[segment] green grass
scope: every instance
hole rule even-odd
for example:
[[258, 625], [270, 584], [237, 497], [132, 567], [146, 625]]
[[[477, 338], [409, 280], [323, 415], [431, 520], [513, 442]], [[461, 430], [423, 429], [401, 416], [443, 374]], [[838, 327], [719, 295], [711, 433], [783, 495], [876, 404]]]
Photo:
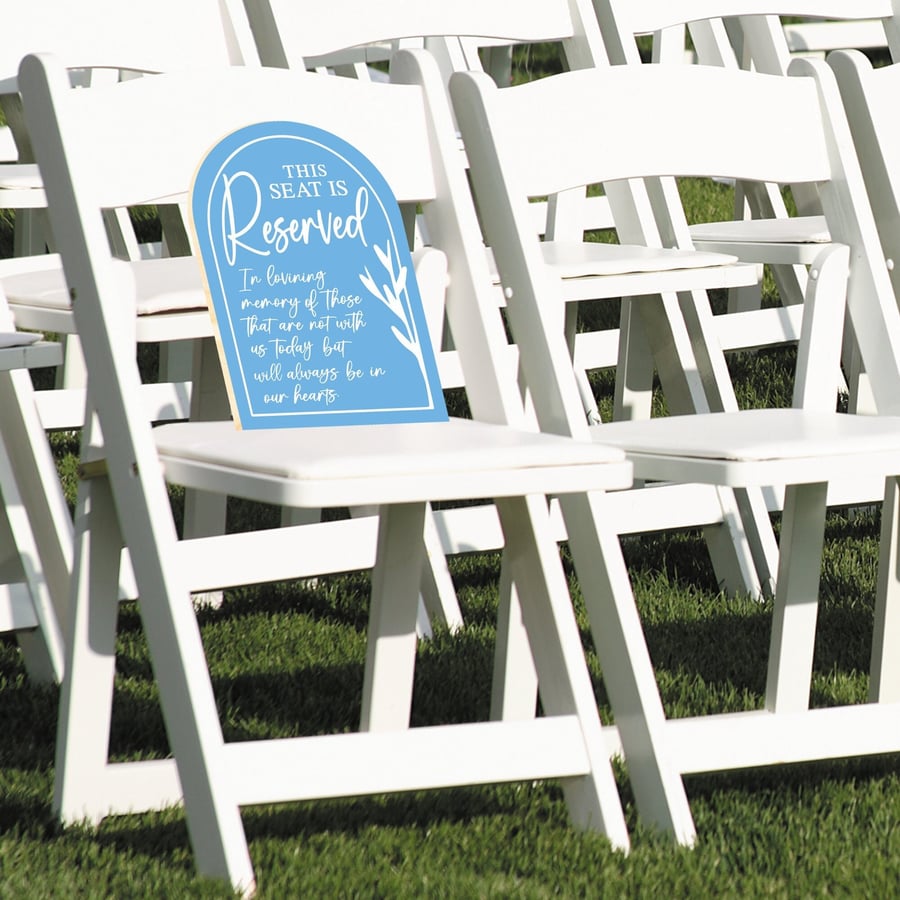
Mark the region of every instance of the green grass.
[[[522, 784], [249, 809], [244, 818], [263, 897], [518, 897], [893, 896], [900, 871], [900, 788], [895, 757], [688, 778], [687, 786], [700, 837], [694, 850], [679, 849], [638, 825], [625, 770], [618, 771], [635, 844], [629, 857], [612, 851], [603, 837], [571, 830], [557, 784]], [[57, 691], [28, 684], [12, 642], [0, 645], [0, 896], [226, 897], [223, 886], [196, 877], [181, 812], [111, 818], [95, 829], [57, 827], [50, 812]], [[221, 609], [202, 611], [200, 620], [226, 737], [235, 740], [353, 729], [360, 707], [367, 577], [358, 575], [323, 579], [315, 590], [294, 584], [232, 593]], [[700, 537], [690, 533], [627, 539], [624, 544], [664, 703], [670, 716], [758, 707], [761, 703], [770, 609], [751, 600], [729, 600], [717, 592]], [[877, 517], [830, 517], [813, 700], [818, 706], [864, 698], [871, 628]], [[456, 559], [453, 568], [468, 627], [456, 637], [440, 631], [420, 648], [414, 699], [414, 724], [470, 720], [487, 714], [498, 568], [494, 553]], [[168, 750], [137, 610], [130, 603], [122, 609], [111, 752], [116, 759], [166, 755]], [[576, 603], [602, 715], [611, 716], [576, 588]]]

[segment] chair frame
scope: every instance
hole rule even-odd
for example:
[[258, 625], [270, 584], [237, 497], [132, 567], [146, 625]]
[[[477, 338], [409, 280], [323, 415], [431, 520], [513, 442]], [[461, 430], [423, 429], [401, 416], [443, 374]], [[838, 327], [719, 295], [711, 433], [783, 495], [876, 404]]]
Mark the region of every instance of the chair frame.
[[[575, 823], [604, 830], [616, 847], [628, 847], [628, 837], [563, 572], [545, 493], [589, 490], [593, 506], [601, 507], [607, 490], [630, 484], [631, 470], [619, 453], [568, 440], [553, 447], [586, 465], [558, 465], [556, 478], [537, 465], [528, 475], [469, 466], [464, 442], [449, 469], [438, 467], [426, 483], [412, 471], [387, 478], [271, 477], [227, 463], [207, 465], [179, 452], [179, 435], [222, 432], [219, 423], [191, 422], [151, 428], [141, 404], [128, 401], [139, 384], [123, 335], [136, 319], [125, 300], [134, 295], [129, 268], [109, 257], [100, 211], [106, 203], [121, 204], [121, 146], [103, 160], [78, 141], [82, 126], [116, 121], [119, 141], [134, 140], [122, 117], [142, 95], [155, 106], [165, 96], [181, 113], [162, 160], [180, 159], [179, 178], [188, 179], [211, 134], [253, 121], [283, 118], [287, 97], [303, 117], [359, 146], [375, 161], [402, 201], [425, 200], [435, 235], [445, 238], [453, 288], [449, 310], [476, 415], [463, 430], [479, 448], [489, 434], [520, 435], [523, 454], [541, 435], [507, 426], [527, 424], [516, 384], [501, 376], [503, 356], [494, 350], [502, 328], [496, 309], [467, 268], [465, 235], [478, 234], [459, 154], [445, 127], [428, 118], [425, 93], [414, 85], [378, 85], [268, 69], [219, 72], [212, 87], [199, 76], [160, 75], [101, 91], [71, 92], [59, 65], [47, 57], [28, 56], [19, 74], [29, 128], [35, 137], [68, 280], [79, 296], [74, 308], [89, 361], [89, 413], [84, 445], [67, 654], [72, 661], [61, 704], [54, 808], [66, 822], [183, 801], [199, 871], [227, 879], [238, 890], [251, 894], [256, 881], [239, 817], [241, 804], [529, 778], [561, 777]], [[210, 586], [314, 575], [326, 568], [338, 534], [358, 533], [359, 520], [338, 521], [332, 529], [277, 528], [263, 533], [178, 541], [160, 463], [168, 476], [205, 490], [231, 471], [225, 491], [298, 506], [381, 504], [361, 733], [236, 744], [224, 740], [189, 592]], [[408, 729], [415, 645], [415, 613], [425, 500], [474, 496], [496, 493], [510, 573], [518, 587], [547, 715], [543, 720]], [[678, 831], [686, 841], [694, 834], [686, 801], [654, 735], [662, 714], [617, 538], [602, 528], [594, 553], [596, 603], [610, 614], [605, 661], [625, 743], [633, 749], [632, 779], [643, 815], [673, 829], [672, 808], [679, 808]], [[144, 621], [174, 759], [110, 764], [107, 754], [115, 655], [116, 585], [122, 543], [130, 548]], [[274, 433], [304, 461], [303, 449], [346, 440], [316, 428], [304, 434]], [[226, 422], [221, 445], [227, 455], [252, 440], [252, 431], [237, 435]], [[433, 430], [443, 458], [461, 425]], [[160, 147], [140, 147], [148, 156], [138, 172], [153, 176]], [[409, 128], [382, 147], [385, 118]], [[409, 162], [428, 148], [434, 153], [432, 174]], [[148, 178], [141, 192], [170, 194], [174, 186]], [[289, 553], [309, 533], [309, 554]], [[247, 110], [236, 109], [235, 97], [252, 98]], [[354, 446], [367, 450], [365, 428]]]
[[[816, 182], [833, 237], [843, 242], [826, 248], [817, 259], [806, 296], [794, 410], [774, 411], [784, 427], [759, 425], [758, 410], [637, 422], [616, 422], [591, 428], [596, 441], [613, 443], [628, 452], [638, 478], [692, 480], [737, 486], [787, 484], [765, 709], [667, 720], [665, 734], [682, 773], [898, 751], [897, 693], [885, 685], [883, 659], [897, 625], [897, 448], [900, 443], [900, 318], [877, 242], [877, 235], [834, 78], [823, 62], [800, 59], [790, 65], [790, 79], [700, 66], [664, 73], [656, 66], [618, 66], [601, 73], [570, 72], [505, 92], [478, 74], [460, 73], [451, 80], [451, 93], [467, 148], [470, 169], [487, 239], [493, 248], [509, 297], [510, 324], [523, 356], [539, 358], [543, 377], [529, 385], [542, 429], [579, 437], [584, 431], [556, 333], [539, 311], [562, 288], [543, 260], [527, 224], [527, 197], [567, 178], [570, 185], [604, 179], [684, 175], [727, 175], [760, 180]], [[829, 480], [862, 467], [880, 480], [885, 501], [873, 671], [878, 703], [810, 710], [809, 699], [823, 532]], [[714, 128], [678, 109], [678, 99], [698, 96], [734, 100], [735, 108], [779, 110], [778, 129], [785, 139], [776, 155], [731, 141], [736, 123], [717, 118]], [[838, 415], [832, 383], [823, 376], [837, 364], [845, 309], [852, 321], [882, 416]], [[581, 497], [560, 498], [575, 555], [580, 532], [571, 522], [586, 515]], [[585, 120], [575, 112], [594, 91], [607, 98], [605, 119]], [[541, 136], [579, 135], [579, 142], [541, 138], [525, 112], [544, 109]], [[669, 115], [682, 126], [665, 145], [652, 139]], [[609, 140], [621, 122], [629, 122], [628, 139]], [[770, 435], [784, 438], [786, 451], [765, 446]], [[542, 180], [541, 165], [554, 160], [551, 181]], [[646, 119], [634, 122], [633, 106], [649, 111]], [[525, 145], [534, 149], [527, 157], [512, 150]], [[837, 438], [822, 441], [821, 428]]]

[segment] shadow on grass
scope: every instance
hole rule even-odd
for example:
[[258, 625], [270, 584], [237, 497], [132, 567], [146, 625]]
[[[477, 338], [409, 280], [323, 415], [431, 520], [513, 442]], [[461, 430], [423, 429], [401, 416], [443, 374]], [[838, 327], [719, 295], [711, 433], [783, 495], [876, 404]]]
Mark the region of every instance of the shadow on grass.
[[895, 775], [900, 769], [900, 753], [875, 755], [867, 757], [784, 764], [718, 773], [685, 776], [685, 785], [692, 800], [734, 792], [767, 796], [768, 802], [781, 804], [802, 799], [804, 795], [833, 784], [851, 785], [873, 783]]
[[[357, 641], [356, 661], [348, 661], [344, 648], [306, 642], [303, 617], [297, 616], [291, 633], [281, 635], [273, 670], [242, 671], [234, 665], [224, 675], [213, 665], [212, 684], [226, 740], [253, 740], [274, 737], [335, 733], [357, 729], [360, 716], [363, 675], [364, 643]], [[415, 667], [412, 718], [412, 726], [484, 720], [488, 717], [493, 656], [493, 633], [483, 629], [468, 629], [455, 635], [438, 628], [430, 641], [420, 643]], [[114, 700], [111, 751], [118, 758], [147, 755], [165, 755], [169, 752], [157, 692], [146, 657], [122, 659]], [[265, 660], [267, 623], [262, 616], [260, 621], [247, 626], [248, 642], [241, 652], [247, 658]], [[330, 653], [332, 658], [311, 661], [311, 656]], [[292, 655], [282, 657], [283, 647], [293, 648]]]
[[[645, 622], [644, 630], [665, 706], [670, 715], [692, 715], [763, 707], [772, 620], [771, 603], [729, 601], [724, 598], [718, 611], [689, 619], [678, 618]], [[873, 618], [871, 609], [863, 605], [847, 606], [826, 604], [820, 607], [817, 621], [810, 706], [818, 707], [865, 700], [872, 643]], [[725, 702], [727, 709], [714, 709], [716, 701]], [[726, 608], [729, 602], [736, 604], [732, 611]]]

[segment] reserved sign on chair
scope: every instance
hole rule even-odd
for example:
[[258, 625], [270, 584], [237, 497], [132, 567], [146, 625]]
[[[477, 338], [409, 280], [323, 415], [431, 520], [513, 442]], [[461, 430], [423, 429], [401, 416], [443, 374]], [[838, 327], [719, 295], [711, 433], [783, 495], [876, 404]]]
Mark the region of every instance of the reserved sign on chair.
[[267, 121], [229, 134], [206, 155], [194, 179], [190, 207], [232, 409], [237, 426], [245, 429], [278, 427], [445, 420], [447, 414], [400, 210], [386, 181], [368, 159], [335, 135], [305, 124]]

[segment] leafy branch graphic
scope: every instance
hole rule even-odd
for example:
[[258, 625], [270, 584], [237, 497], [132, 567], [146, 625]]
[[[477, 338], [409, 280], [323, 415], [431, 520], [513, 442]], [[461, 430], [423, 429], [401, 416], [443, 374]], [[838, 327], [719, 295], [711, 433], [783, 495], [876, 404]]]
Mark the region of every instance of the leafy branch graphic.
[[[380, 289], [368, 268], [364, 267], [364, 274], [359, 275], [360, 280], [370, 293], [383, 303], [402, 322], [403, 332], [395, 325], [391, 325], [391, 330], [399, 343], [414, 356], [417, 361], [427, 388], [428, 381], [421, 346], [410, 320], [408, 305], [402, 302], [401, 296], [406, 293], [407, 267], [399, 263], [399, 258], [395, 259], [391, 251], [391, 243], [387, 242], [384, 250], [376, 244], [372, 248], [389, 277], [390, 285], [382, 283]], [[395, 261], [398, 268], [395, 272]]]

